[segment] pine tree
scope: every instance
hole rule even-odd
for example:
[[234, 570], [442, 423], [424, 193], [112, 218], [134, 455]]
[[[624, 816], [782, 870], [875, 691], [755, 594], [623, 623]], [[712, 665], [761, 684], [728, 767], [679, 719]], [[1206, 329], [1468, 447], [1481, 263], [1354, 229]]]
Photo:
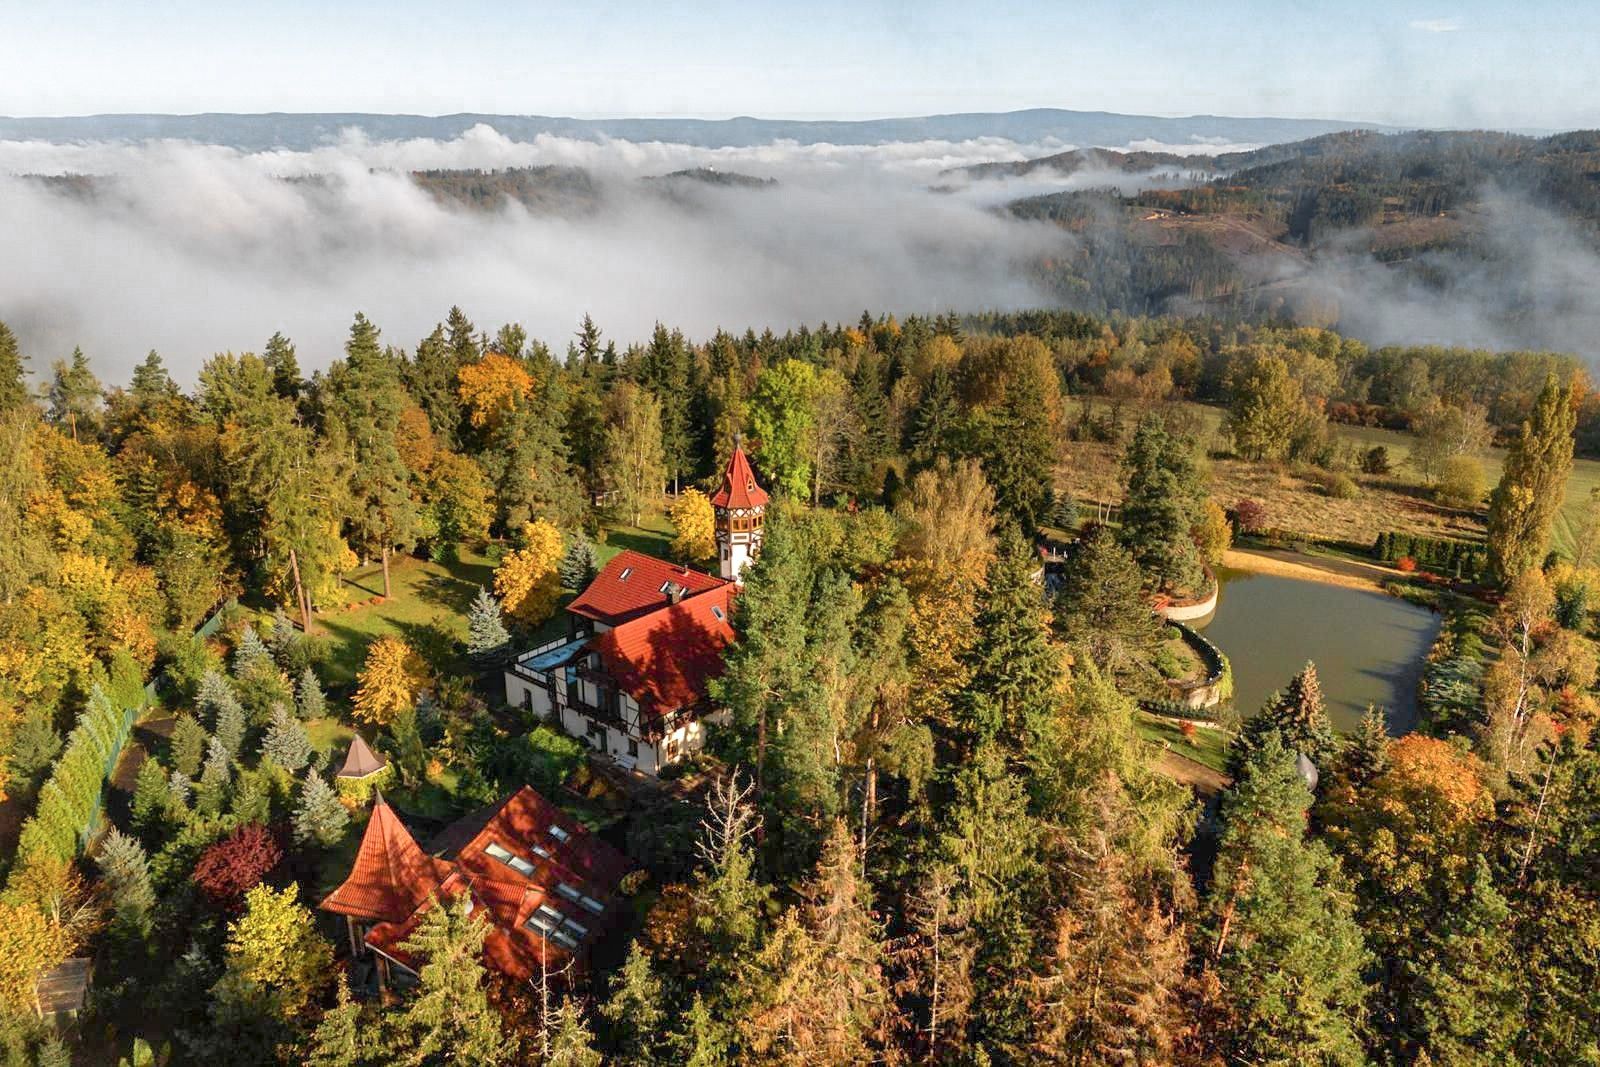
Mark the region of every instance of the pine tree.
[[235, 649], [232, 670], [235, 679], [245, 679], [258, 668], [272, 662], [271, 654], [253, 626], [247, 624], [241, 634]]
[[902, 943], [899, 960], [906, 974], [895, 990], [903, 996], [910, 993], [925, 1006], [921, 1017], [914, 1021], [919, 1045], [927, 1049], [930, 1062], [940, 1062], [948, 1052], [963, 1047], [974, 1002], [973, 970], [975, 938], [966, 901], [956, 894], [956, 880], [947, 866], [936, 862], [908, 897], [906, 911], [911, 933]]
[[98, 436], [102, 411], [102, 388], [81, 348], [75, 348], [70, 363], [58, 360], [52, 364], [52, 379], [47, 389], [48, 419], [74, 440], [92, 440]]
[[310, 761], [312, 754], [312, 745], [304, 727], [282, 703], [273, 705], [272, 717], [261, 746], [262, 759], [269, 759], [278, 766], [292, 773], [298, 772]]
[[141, 937], [148, 933], [156, 899], [151, 882], [146, 853], [138, 840], [112, 827], [102, 840], [97, 858], [119, 925], [127, 932]]
[[613, 1061], [626, 1067], [649, 1067], [661, 1061], [656, 1053], [662, 1026], [666, 1019], [662, 982], [653, 970], [650, 956], [635, 942], [630, 948], [626, 961], [614, 978], [610, 998], [601, 1008], [601, 1015], [610, 1022], [612, 1047], [618, 1051]]
[[469, 609], [467, 647], [469, 655], [479, 664], [489, 664], [494, 662], [506, 652], [510, 642], [510, 636], [504, 624], [499, 601], [484, 588], [480, 587]]
[[409, 954], [422, 960], [416, 993], [401, 1010], [389, 1014], [395, 1037], [395, 1051], [402, 1062], [421, 1063], [450, 1060], [487, 1066], [504, 1062], [507, 1047], [499, 1014], [490, 1003], [484, 988], [485, 971], [481, 960], [484, 939], [491, 927], [481, 914], [469, 911], [466, 893], [454, 901], [441, 901], [425, 910], [419, 925], [401, 947]]
[[1224, 823], [1208, 905], [1207, 956], [1219, 988], [1219, 1046], [1226, 1057], [1237, 1062], [1311, 1062], [1354, 1065], [1366, 1062], [1362, 1042], [1367, 991], [1360, 977], [1369, 959], [1337, 864], [1320, 841], [1306, 837], [1306, 813], [1312, 800], [1296, 769], [1292, 755], [1271, 732], [1251, 756], [1223, 807]]
[[551, 1030], [549, 1055], [544, 1060], [545, 1067], [603, 1067], [603, 1057], [593, 1047], [593, 1037], [575, 998], [567, 997], [555, 1014]]
[[306, 721], [322, 718], [326, 713], [326, 700], [319, 681], [313, 668], [308, 665], [301, 674], [296, 694], [296, 708], [299, 718]]
[[580, 530], [573, 535], [566, 548], [558, 568], [561, 583], [564, 588], [580, 592], [592, 581], [599, 569], [598, 557], [594, 543]]
[[987, 590], [975, 623], [978, 639], [968, 655], [972, 680], [961, 696], [964, 705], [962, 714], [970, 745], [999, 740], [1011, 752], [1020, 756], [1055, 711], [1062, 694], [1064, 667], [1062, 655], [1052, 646], [1041, 590], [1031, 576], [1037, 565], [1022, 538], [1013, 530], [1004, 538], [988, 572]]
[[263, 350], [263, 360], [271, 371], [273, 389], [278, 397], [292, 401], [297, 400], [303, 385], [295, 347], [291, 341], [280, 332], [275, 332], [268, 340]]
[[313, 768], [308, 768], [304, 777], [300, 800], [293, 815], [293, 837], [298, 844], [305, 845], [313, 841], [324, 847], [331, 847], [343, 838], [349, 819], [348, 813], [333, 787]]
[[170, 751], [174, 769], [192, 778], [199, 772], [207, 740], [207, 732], [194, 717], [186, 712], [181, 712], [174, 718], [174, 725], [170, 740]]

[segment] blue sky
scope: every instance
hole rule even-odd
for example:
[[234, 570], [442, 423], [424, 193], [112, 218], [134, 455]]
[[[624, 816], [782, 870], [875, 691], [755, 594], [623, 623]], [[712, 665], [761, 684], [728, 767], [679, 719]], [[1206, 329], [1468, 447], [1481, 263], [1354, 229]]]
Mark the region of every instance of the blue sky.
[[1142, 113], [1304, 116], [1456, 126], [1549, 127], [1600, 126], [1600, 4], [1543, 0], [1414, 4], [1364, 0], [1316, 3], [1260, 0], [1014, 3], [932, 2], [623, 2], [305, 2], [0, 0], [0, 36], [7, 60], [0, 70], [0, 115], [73, 114], [115, 111], [347, 111], [825, 117], [857, 117], [1047, 106]]

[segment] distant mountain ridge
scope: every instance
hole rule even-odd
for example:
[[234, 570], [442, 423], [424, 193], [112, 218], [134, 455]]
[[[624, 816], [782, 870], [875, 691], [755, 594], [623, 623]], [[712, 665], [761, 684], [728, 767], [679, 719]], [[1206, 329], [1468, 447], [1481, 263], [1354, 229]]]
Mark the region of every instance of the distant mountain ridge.
[[1196, 115], [1176, 118], [1043, 108], [999, 113], [973, 113], [861, 120], [799, 120], [740, 117], [727, 119], [655, 118], [586, 119], [468, 113], [440, 116], [359, 113], [171, 114], [116, 114], [67, 117], [0, 117], [0, 139], [65, 142], [175, 139], [255, 151], [278, 148], [304, 151], [337, 140], [345, 130], [357, 129], [372, 140], [454, 139], [476, 125], [487, 125], [512, 140], [528, 141], [542, 134], [593, 140], [663, 141], [707, 148], [747, 147], [788, 140], [804, 144], [829, 143], [855, 146], [922, 140], [964, 141], [991, 136], [1026, 143], [1053, 139], [1076, 145], [1118, 146], [1146, 140], [1168, 144], [1277, 143], [1354, 129], [1393, 130], [1377, 124], [1354, 121]]

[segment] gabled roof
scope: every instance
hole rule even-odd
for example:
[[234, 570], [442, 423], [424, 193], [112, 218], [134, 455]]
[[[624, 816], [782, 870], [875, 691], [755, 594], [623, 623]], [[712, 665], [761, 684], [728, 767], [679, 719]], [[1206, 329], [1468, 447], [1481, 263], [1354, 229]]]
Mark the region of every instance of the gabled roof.
[[[556, 880], [578, 883], [585, 892], [597, 897], [607, 896], [631, 866], [624, 854], [566, 814], [529, 786], [523, 786], [504, 800], [471, 840], [459, 850], [455, 861], [463, 869], [477, 876], [553, 885]], [[485, 854], [485, 849], [493, 842], [528, 861], [535, 868], [531, 874], [522, 873]]]
[[320, 905], [323, 909], [361, 919], [403, 922], [450, 875], [450, 865], [425, 854], [388, 804], [379, 796], [375, 800], [351, 873], [342, 884], [325, 898]]
[[614, 626], [671, 603], [670, 589], [663, 589], [670, 583], [681, 590], [681, 596], [687, 598], [728, 584], [725, 580], [631, 550], [624, 550], [605, 565], [585, 590], [568, 605], [569, 612]]
[[732, 600], [737, 587], [727, 584], [598, 634], [589, 644], [599, 653], [605, 674], [622, 690], [635, 699], [646, 716], [660, 716], [705, 700], [708, 682], [723, 673], [722, 651], [735, 637], [730, 621]]
[[747, 457], [741, 447], [736, 445], [724, 474], [721, 486], [711, 498], [711, 502], [714, 507], [735, 509], [748, 508], [765, 505], [769, 499], [768, 495], [757, 483]]
[[387, 765], [386, 759], [372, 750], [358, 733], [353, 738], [343, 764], [335, 777], [360, 779], [383, 770]]

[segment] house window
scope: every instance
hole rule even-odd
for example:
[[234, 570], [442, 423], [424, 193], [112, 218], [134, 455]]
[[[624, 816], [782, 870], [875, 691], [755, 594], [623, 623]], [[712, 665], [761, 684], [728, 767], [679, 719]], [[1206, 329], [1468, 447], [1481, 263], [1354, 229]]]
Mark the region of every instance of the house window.
[[678, 740], [674, 738], [668, 740], [666, 744], [666, 761], [671, 762], [677, 760], [679, 745]]
[[496, 842], [490, 842], [485, 848], [485, 854], [510, 867], [526, 877], [532, 877], [535, 869], [533, 865], [524, 859], [512, 853]]
[[639, 745], [637, 740], [630, 738], [627, 743], [627, 754], [631, 757], [637, 758], [639, 754]]

